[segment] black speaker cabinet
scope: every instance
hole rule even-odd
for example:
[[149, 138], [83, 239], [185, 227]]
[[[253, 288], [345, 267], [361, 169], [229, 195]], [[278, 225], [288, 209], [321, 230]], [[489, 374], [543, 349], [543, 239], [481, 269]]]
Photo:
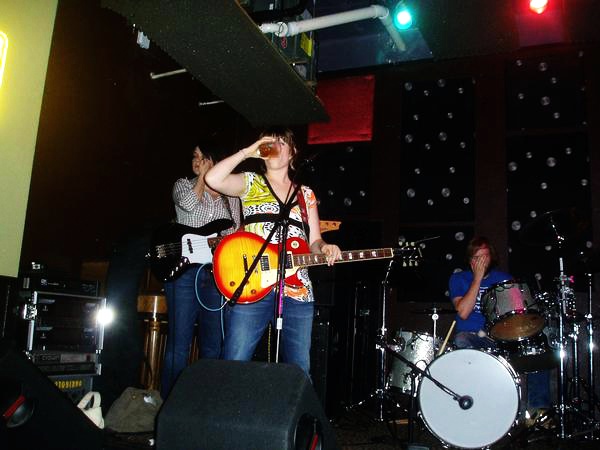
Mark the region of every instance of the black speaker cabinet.
[[307, 376], [297, 367], [292, 365], [255, 362], [200, 360], [183, 371], [157, 417], [156, 450], [221, 450], [242, 449], [271, 450], [338, 449], [335, 436]]
[[[0, 400], [2, 412], [0, 416], [0, 448], [14, 450], [102, 450], [102, 431], [91, 422], [64, 393], [59, 390], [50, 379], [43, 374], [22, 352], [16, 351], [9, 343], [0, 341], [0, 378], [2, 384]], [[24, 414], [16, 405], [29, 408], [28, 414]], [[16, 424], [11, 422], [17, 415], [23, 419]], [[2, 417], [8, 412], [14, 414], [10, 417]], [[19, 398], [26, 401], [20, 404]]]

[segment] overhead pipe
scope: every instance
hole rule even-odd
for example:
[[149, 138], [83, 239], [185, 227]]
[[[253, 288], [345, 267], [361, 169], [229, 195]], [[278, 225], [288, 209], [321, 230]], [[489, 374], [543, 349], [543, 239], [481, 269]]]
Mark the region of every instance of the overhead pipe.
[[371, 5], [371, 6], [354, 10], [298, 21], [270, 23], [260, 24], [260, 28], [263, 34], [272, 33], [279, 37], [292, 36], [305, 32], [316, 30], [349, 23], [367, 19], [380, 19], [399, 51], [405, 51], [406, 47], [405, 43], [398, 31], [394, 26], [389, 9], [380, 5]]

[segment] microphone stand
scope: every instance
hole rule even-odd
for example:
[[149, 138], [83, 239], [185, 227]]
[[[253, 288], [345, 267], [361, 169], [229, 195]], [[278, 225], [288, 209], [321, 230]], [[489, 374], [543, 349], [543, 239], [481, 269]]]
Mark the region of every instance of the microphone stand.
[[231, 306], [235, 305], [243, 292], [244, 288], [265, 251], [275, 233], [279, 230], [278, 249], [277, 274], [275, 287], [276, 305], [275, 315], [276, 323], [276, 345], [275, 362], [279, 363], [279, 355], [281, 336], [281, 332], [283, 328], [283, 303], [285, 280], [285, 273], [287, 262], [287, 237], [289, 225], [289, 215], [301, 186], [299, 183], [293, 183], [296, 177], [292, 180], [293, 191], [288, 197], [286, 203], [280, 206], [280, 211], [277, 217], [274, 221], [274, 225], [256, 255], [255, 255], [242, 280], [229, 301]]

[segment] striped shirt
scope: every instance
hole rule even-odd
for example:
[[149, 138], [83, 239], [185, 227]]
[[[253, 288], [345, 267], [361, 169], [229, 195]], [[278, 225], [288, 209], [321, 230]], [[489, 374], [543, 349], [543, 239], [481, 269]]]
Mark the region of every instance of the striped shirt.
[[[193, 189], [197, 181], [197, 176], [191, 179], [181, 178], [176, 181], [174, 185], [172, 195], [175, 207], [177, 223], [195, 228], [203, 226], [217, 219], [232, 219], [231, 215], [232, 213], [235, 226], [224, 231], [220, 234], [226, 235], [230, 234], [239, 228], [241, 222], [240, 215], [240, 208], [239, 199], [235, 197], [228, 197], [221, 195], [214, 197], [205, 189], [201, 200]], [[224, 202], [224, 198], [228, 201], [230, 208], [228, 210]]]

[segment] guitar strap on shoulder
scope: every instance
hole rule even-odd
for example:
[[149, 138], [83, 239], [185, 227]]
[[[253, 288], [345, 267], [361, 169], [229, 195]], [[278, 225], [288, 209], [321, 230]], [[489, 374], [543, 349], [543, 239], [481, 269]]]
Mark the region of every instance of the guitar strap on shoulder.
[[302, 187], [300, 187], [300, 188], [297, 192], [297, 200], [301, 213], [302, 221], [307, 224], [308, 224], [308, 217], [305, 199], [303, 194]]
[[[296, 200], [292, 206], [298, 205], [300, 209], [302, 221], [289, 218], [289, 222], [298, 228], [303, 229], [308, 240], [310, 233], [309, 235], [310, 228], [308, 222], [308, 217], [305, 199], [301, 187], [298, 191]], [[273, 213], [260, 213], [243, 217], [243, 224], [246, 225], [253, 223], [264, 222], [273, 222]], [[265, 184], [275, 199], [278, 201], [280, 208], [284, 206], [275, 194], [266, 177], [263, 177]]]
[[232, 212], [231, 205], [230, 205], [228, 197], [223, 194], [220, 194], [221, 198], [230, 217], [234, 224], [235, 229], [236, 229], [240, 226], [241, 226], [242, 221], [242, 217], [240, 214], [240, 223], [238, 224], [235, 219]]
[[308, 222], [308, 217], [306, 203], [302, 187], [300, 187], [297, 192], [297, 201], [300, 209], [302, 221], [303, 228], [306, 235], [307, 240], [311, 239], [310, 238], [310, 226]]

